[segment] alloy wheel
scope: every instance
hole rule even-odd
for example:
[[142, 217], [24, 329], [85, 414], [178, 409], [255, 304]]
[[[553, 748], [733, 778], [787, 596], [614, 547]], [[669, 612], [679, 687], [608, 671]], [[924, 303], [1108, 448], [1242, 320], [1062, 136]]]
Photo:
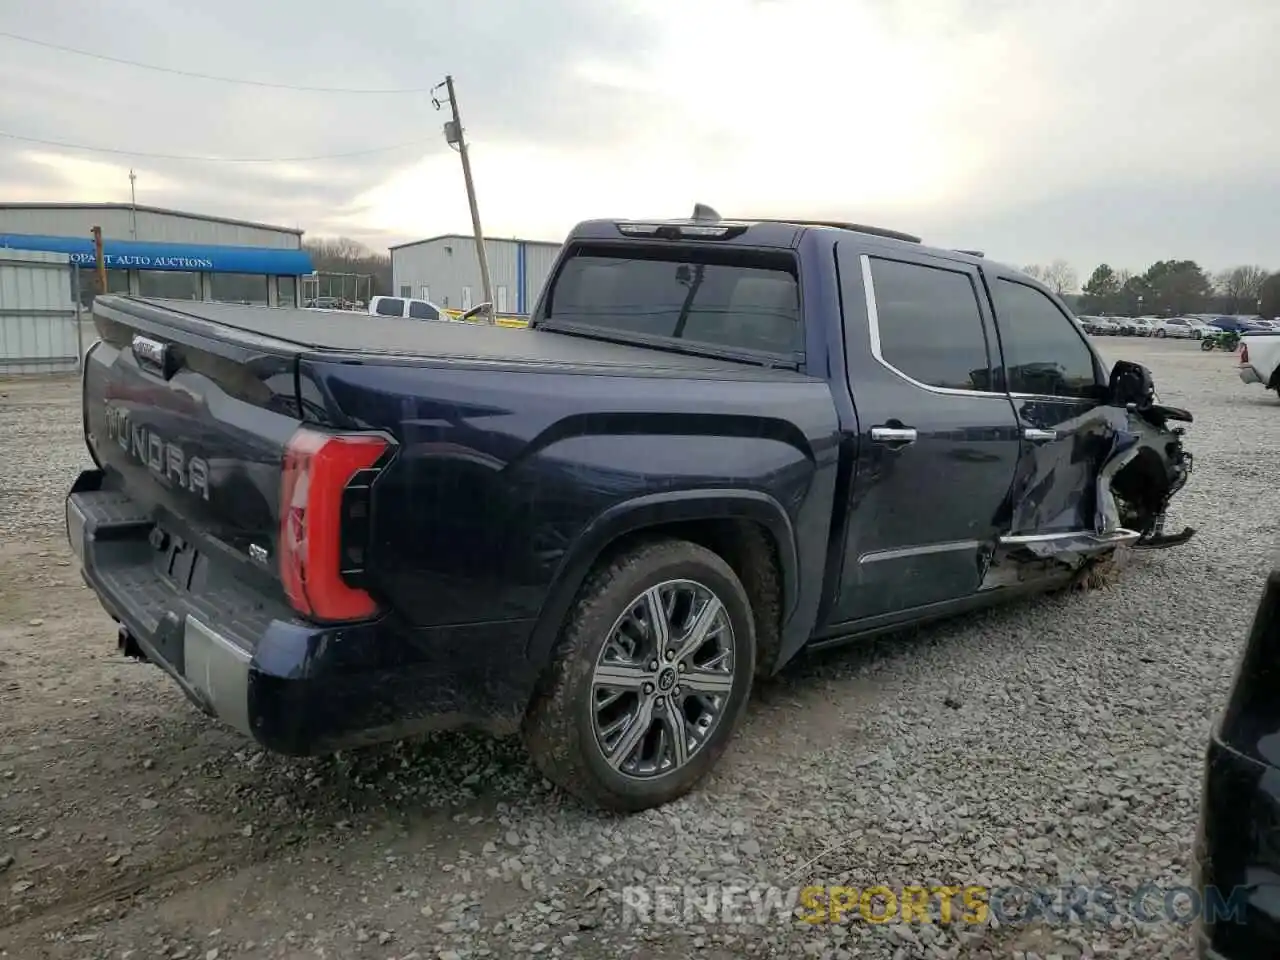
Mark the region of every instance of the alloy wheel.
[[610, 630], [595, 664], [591, 685], [591, 719], [596, 742], [606, 762], [621, 775], [637, 779], [659, 778], [682, 767], [704, 746], [723, 718], [735, 680], [734, 633], [725, 605], [712, 589], [695, 580], [670, 580], [651, 587], [632, 600]]

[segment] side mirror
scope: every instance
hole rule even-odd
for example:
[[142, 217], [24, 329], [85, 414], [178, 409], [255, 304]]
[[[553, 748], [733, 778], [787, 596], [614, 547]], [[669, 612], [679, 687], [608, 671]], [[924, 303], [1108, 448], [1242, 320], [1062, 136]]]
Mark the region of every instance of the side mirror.
[[1110, 377], [1108, 402], [1113, 405], [1123, 407], [1133, 404], [1139, 409], [1147, 409], [1154, 403], [1155, 389], [1151, 371], [1142, 364], [1126, 361], [1117, 361], [1113, 366]]

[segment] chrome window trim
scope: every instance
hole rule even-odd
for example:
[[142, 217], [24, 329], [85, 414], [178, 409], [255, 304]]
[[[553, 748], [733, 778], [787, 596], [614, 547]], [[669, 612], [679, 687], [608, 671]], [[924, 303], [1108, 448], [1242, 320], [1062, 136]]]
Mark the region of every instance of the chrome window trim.
[[[989, 397], [1007, 400], [1010, 395], [1004, 392], [998, 392], [939, 387], [927, 384], [917, 380], [899, 369], [882, 356], [878, 313], [871, 267], [871, 257], [867, 254], [861, 254], [860, 259], [868, 321], [868, 328], [871, 352], [875, 360], [882, 366], [911, 385], [929, 392], [941, 395], [972, 397]], [[950, 270], [963, 276], [972, 281], [966, 270]], [[977, 302], [975, 293], [975, 307]]]
[[[878, 310], [871, 267], [871, 255], [861, 253], [860, 261], [868, 320], [868, 327], [871, 353], [879, 364], [900, 378], [914, 386], [932, 393], [952, 396], [1009, 398], [1029, 400], [1040, 400], [1086, 404], [1099, 404], [1098, 400], [1093, 398], [1010, 392], [999, 392], [937, 387], [919, 381], [897, 368], [883, 357], [881, 350]], [[956, 273], [969, 277], [968, 272], [961, 270], [951, 270]], [[945, 266], [933, 269], [950, 269]]]

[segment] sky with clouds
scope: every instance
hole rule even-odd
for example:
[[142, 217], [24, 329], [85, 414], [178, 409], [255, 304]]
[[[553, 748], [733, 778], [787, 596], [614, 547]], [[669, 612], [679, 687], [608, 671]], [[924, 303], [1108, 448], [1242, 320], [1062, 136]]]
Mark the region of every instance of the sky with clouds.
[[[281, 84], [370, 89], [430, 87], [452, 72], [464, 113], [485, 232], [557, 240], [578, 220], [598, 216], [686, 216], [698, 200], [730, 216], [807, 216], [879, 223], [1019, 264], [1065, 258], [1084, 275], [1099, 261], [1140, 270], [1157, 258], [1192, 258], [1213, 270], [1244, 262], [1280, 267], [1280, 126], [1275, 124], [1280, 6], [1275, 0], [1096, 0], [1079, 6], [1046, 0], [702, 0], [681, 4], [640, 0], [365, 0], [357, 4], [325, 0], [112, 0], [0, 0], [0, 32], [155, 65]], [[0, 137], [0, 200], [127, 201], [132, 167], [141, 203], [301, 227], [313, 235], [349, 235], [375, 246], [471, 228], [458, 157], [445, 143], [429, 94], [374, 95], [302, 92], [208, 81], [89, 59], [0, 36], [0, 133], [147, 153], [232, 157], [311, 157], [402, 145], [384, 152], [324, 161], [250, 164], [164, 160], [67, 149]]]

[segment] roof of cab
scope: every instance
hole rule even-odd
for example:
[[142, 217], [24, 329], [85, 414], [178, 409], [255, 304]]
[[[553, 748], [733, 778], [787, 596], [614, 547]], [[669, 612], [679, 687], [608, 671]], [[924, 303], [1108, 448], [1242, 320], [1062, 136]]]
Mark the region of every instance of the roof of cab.
[[767, 248], [794, 249], [807, 232], [818, 232], [845, 235], [851, 232], [876, 245], [934, 255], [976, 264], [985, 260], [980, 250], [957, 250], [927, 246], [921, 238], [897, 230], [849, 222], [800, 218], [788, 219], [742, 217], [721, 217], [713, 211], [700, 205], [698, 210], [705, 214], [691, 218], [671, 219], [658, 218], [638, 220], [614, 219], [593, 219], [578, 223], [569, 233], [566, 242], [577, 240], [616, 240], [624, 237], [621, 228], [630, 225], [657, 225], [675, 228], [685, 227], [702, 228], [717, 226], [740, 228], [742, 232], [714, 241]]

